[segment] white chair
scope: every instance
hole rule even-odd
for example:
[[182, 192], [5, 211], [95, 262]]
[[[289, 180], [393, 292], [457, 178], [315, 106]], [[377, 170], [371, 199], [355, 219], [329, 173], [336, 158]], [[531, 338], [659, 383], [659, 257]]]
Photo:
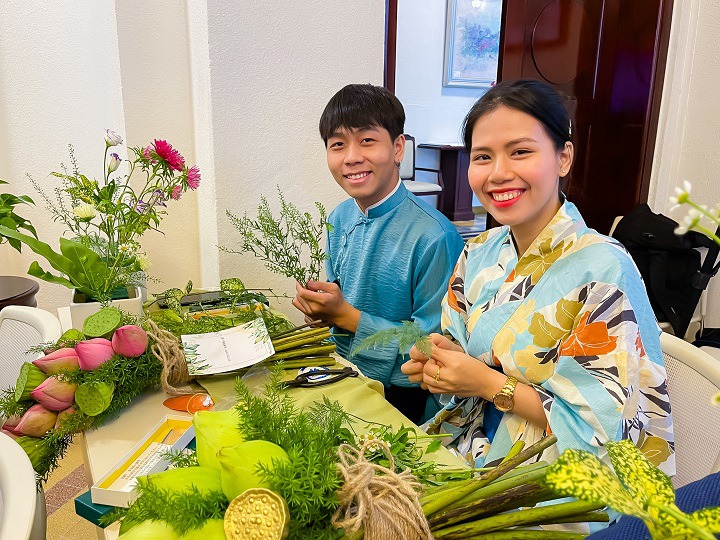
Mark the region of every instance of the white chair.
[[0, 389], [4, 389], [15, 384], [21, 365], [25, 362], [35, 360], [41, 353], [28, 353], [29, 349], [41, 343], [58, 340], [62, 333], [59, 320], [52, 314], [41, 309], [24, 306], [7, 306], [0, 311], [0, 349], [3, 353], [0, 362]]
[[[23, 449], [10, 437], [0, 432], [0, 540], [27, 540], [33, 537], [31, 533], [38, 503], [35, 474], [30, 461]], [[44, 539], [44, 528], [42, 537]]]
[[713, 404], [713, 397], [720, 392], [720, 361], [687, 342], [663, 331], [660, 340], [668, 378], [668, 388], [674, 424], [675, 454], [677, 473], [673, 480], [674, 487], [678, 488], [720, 470], [720, 406]]
[[[57, 341], [62, 333], [60, 322], [53, 314], [38, 308], [23, 306], [7, 306], [0, 311], [0, 350], [3, 354], [0, 358], [0, 389], [4, 389], [15, 385], [20, 368], [24, 362], [36, 359], [42, 353], [29, 353], [28, 349], [41, 343]], [[33, 491], [37, 501], [34, 507], [34, 523], [30, 539], [35, 540], [44, 540], [46, 529], [46, 512], [44, 490]], [[20, 538], [20, 536], [7, 536], [8, 539]], [[22, 452], [17, 443], [12, 444]], [[0, 459], [3, 459], [4, 453], [0, 453]], [[0, 535], [0, 540], [5, 540], [4, 536]], [[35, 485], [34, 472], [33, 474], [33, 486]], [[5, 494], [5, 487], [1, 489]], [[6, 481], [3, 477], [0, 481]]]
[[[412, 136], [405, 134], [406, 143], [404, 156], [400, 166], [400, 177], [408, 190], [416, 196], [435, 195], [440, 195], [443, 189], [442, 174], [440, 170], [426, 168], [416, 167], [415, 162], [415, 140]], [[436, 183], [415, 180], [416, 171], [422, 171], [435, 173], [438, 178], [438, 183]]]

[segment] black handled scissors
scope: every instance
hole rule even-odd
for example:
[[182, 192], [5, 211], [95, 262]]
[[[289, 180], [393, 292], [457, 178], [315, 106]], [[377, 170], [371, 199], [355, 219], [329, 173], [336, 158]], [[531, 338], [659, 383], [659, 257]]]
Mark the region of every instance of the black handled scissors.
[[[332, 369], [324, 370], [320, 369], [306, 372], [298, 375], [292, 380], [281, 383], [281, 387], [285, 388], [314, 387], [321, 386], [333, 383], [348, 377], [357, 377], [359, 373], [349, 366], [342, 369]], [[323, 377], [317, 381], [312, 378], [319, 378]], [[324, 377], [329, 374], [331, 377]]]

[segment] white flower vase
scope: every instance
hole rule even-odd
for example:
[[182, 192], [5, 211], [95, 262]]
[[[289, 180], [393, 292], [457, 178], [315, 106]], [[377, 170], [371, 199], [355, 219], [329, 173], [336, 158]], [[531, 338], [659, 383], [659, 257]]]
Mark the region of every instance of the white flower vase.
[[[89, 316], [101, 310], [102, 304], [98, 302], [82, 302], [78, 301], [78, 292], [73, 289], [73, 298], [69, 306], [72, 326], [73, 329], [82, 330], [85, 319]], [[110, 301], [110, 305], [130, 314], [141, 316], [143, 315], [143, 300], [140, 288], [129, 286], [127, 288], [129, 298]]]

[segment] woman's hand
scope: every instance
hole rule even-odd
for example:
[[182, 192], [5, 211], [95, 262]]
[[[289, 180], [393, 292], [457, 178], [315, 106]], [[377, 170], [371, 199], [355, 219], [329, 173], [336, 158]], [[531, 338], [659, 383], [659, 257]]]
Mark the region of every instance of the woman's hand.
[[[406, 362], [401, 366], [401, 370], [404, 374], [408, 375], [408, 379], [412, 382], [419, 383], [423, 383], [423, 369], [426, 363], [429, 359], [426, 354], [422, 352], [414, 345], [409, 351], [410, 360]], [[438, 333], [431, 333], [428, 337], [431, 343], [431, 347], [435, 347], [440, 349], [462, 351], [462, 347], [453, 342], [445, 336]], [[426, 384], [421, 384], [422, 388], [427, 389]]]
[[478, 396], [488, 398], [482, 394], [483, 384], [483, 379], [494, 374], [492, 369], [482, 362], [461, 350], [459, 351], [454, 348], [451, 350], [433, 346], [431, 357], [423, 366], [421, 385], [426, 388], [432, 393], [456, 395], [462, 397]]

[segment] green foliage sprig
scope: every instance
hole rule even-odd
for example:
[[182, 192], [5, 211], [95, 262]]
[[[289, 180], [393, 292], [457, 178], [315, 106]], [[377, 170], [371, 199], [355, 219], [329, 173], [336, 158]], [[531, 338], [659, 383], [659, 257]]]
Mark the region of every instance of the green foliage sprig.
[[281, 206], [279, 217], [275, 217], [266, 198], [261, 196], [257, 219], [252, 219], [246, 214], [240, 218], [227, 209], [226, 214], [241, 236], [241, 251], [235, 251], [221, 246], [222, 250], [231, 253], [249, 252], [264, 261], [268, 270], [293, 279], [304, 285], [310, 280], [318, 280], [326, 257], [321, 242], [323, 232], [331, 227], [327, 220], [327, 214], [322, 204], [316, 201], [315, 205], [319, 213], [317, 222], [309, 212], [302, 212], [291, 203], [286, 201], [278, 185], [278, 192]]
[[137, 524], [147, 520], [167, 522], [178, 534], [183, 534], [193, 529], [201, 528], [208, 519], [222, 519], [229, 502], [223, 493], [214, 491], [202, 492], [192, 485], [188, 491], [181, 492], [164, 490], [149, 483], [141, 476], [138, 480], [138, 499], [128, 508], [117, 508], [102, 518], [102, 522], [108, 525], [121, 519], [125, 522]]
[[[17, 196], [6, 193], [0, 193], [0, 225], [17, 232], [22, 229], [37, 237], [35, 229], [28, 220], [15, 213], [15, 207], [24, 204], [34, 204], [34, 201], [27, 195]], [[0, 232], [0, 244], [7, 241], [9, 245], [18, 251], [21, 251], [22, 242], [15, 238], [3, 236]], [[0, 185], [9, 183], [0, 179]]]
[[720, 533], [720, 507], [710, 508], [687, 514], [683, 513], [675, 504], [675, 494], [670, 478], [651, 463], [631, 441], [623, 440], [616, 443], [608, 443], [607, 448], [615, 473], [594, 455], [586, 451], [568, 448], [548, 469], [545, 479], [546, 484], [558, 494], [575, 497], [584, 501], [604, 504], [621, 513], [638, 517], [644, 521], [654, 539], [693, 538], [713, 540], [715, 534]]
[[338, 534], [329, 521], [338, 504], [335, 493], [340, 487], [342, 479], [338, 469], [337, 447], [346, 440], [346, 431], [342, 426], [350, 420], [340, 406], [326, 400], [321, 404], [317, 404], [308, 412], [300, 410], [280, 385], [282, 365], [274, 367], [263, 396], [254, 396], [240, 378], [236, 384], [236, 390], [240, 401], [239, 430], [248, 440], [263, 439], [279, 445], [288, 453], [289, 460], [271, 468], [261, 467], [262, 473], [272, 490], [280, 494], [287, 502], [291, 517], [289, 538], [298, 540], [308, 538], [321, 540], [338, 538]]
[[388, 346], [396, 342], [400, 352], [404, 354], [408, 352], [412, 346], [416, 346], [421, 352], [429, 357], [431, 354], [431, 349], [432, 345], [429, 337], [415, 321], [402, 321], [402, 325], [377, 332], [369, 336], [353, 347], [351, 355], [355, 355], [367, 349]]

